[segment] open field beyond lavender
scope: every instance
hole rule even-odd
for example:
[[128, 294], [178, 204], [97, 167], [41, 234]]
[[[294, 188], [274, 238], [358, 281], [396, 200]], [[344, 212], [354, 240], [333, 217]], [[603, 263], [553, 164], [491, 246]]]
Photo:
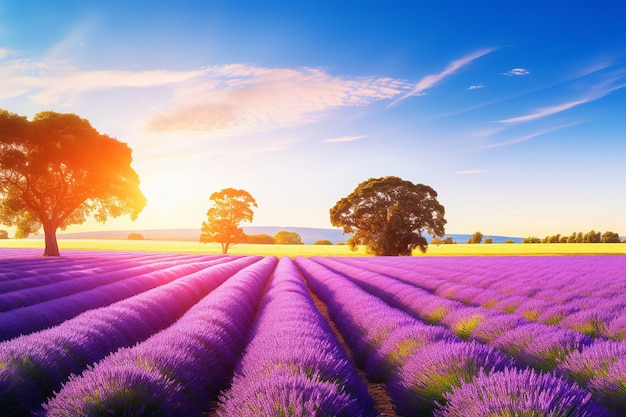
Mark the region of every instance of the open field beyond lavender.
[[[505, 255], [515, 256], [542, 255], [626, 255], [626, 243], [592, 243], [570, 244], [554, 243], [556, 244], [473, 244], [429, 245], [425, 255], [416, 249], [412, 255], [417, 256], [482, 256]], [[171, 252], [205, 254], [221, 254], [221, 246], [215, 242], [207, 244], [198, 242], [171, 240], [139, 240], [107, 239], [60, 239], [59, 244], [62, 256], [65, 250], [91, 250], [157, 252]], [[269, 244], [236, 244], [229, 249], [229, 254], [272, 256], [288, 256], [293, 258], [299, 256], [324, 256], [341, 257], [366, 256], [365, 247], [359, 247], [356, 251], [352, 251], [348, 245], [291, 245]], [[43, 239], [0, 240], [0, 249], [5, 248], [39, 248], [43, 254], [44, 243]]]
[[303, 257], [107, 251], [62, 251], [62, 258], [41, 258], [39, 249], [0, 249], [0, 416], [248, 416], [430, 416], [626, 416], [626, 257], [622, 256], [356, 257]]

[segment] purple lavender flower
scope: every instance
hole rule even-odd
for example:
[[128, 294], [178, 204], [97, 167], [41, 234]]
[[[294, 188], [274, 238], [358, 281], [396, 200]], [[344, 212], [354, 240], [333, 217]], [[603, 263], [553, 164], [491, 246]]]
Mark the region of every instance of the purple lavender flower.
[[587, 388], [605, 405], [621, 413], [626, 409], [626, 358], [623, 354], [617, 361], [609, 365], [605, 374], [600, 373], [588, 381]]
[[492, 345], [515, 359], [522, 364], [546, 371], [552, 371], [556, 365], [570, 353], [592, 343], [591, 339], [587, 336], [562, 329], [537, 323], [530, 323], [507, 331], [493, 341]]
[[377, 415], [364, 383], [358, 376], [347, 354], [334, 335], [329, 325], [315, 307], [292, 261], [288, 258], [282, 258], [275, 271], [257, 320], [251, 332], [253, 336], [246, 347], [245, 354], [237, 367], [230, 389], [221, 396], [221, 405], [218, 411], [219, 416], [231, 417], [251, 414], [260, 415], [323, 416], [372, 416]]
[[580, 350], [576, 350], [572, 352], [565, 358], [561, 362], [557, 368], [558, 371], [565, 374], [580, 384], [585, 385], [587, 381], [599, 375], [606, 375], [609, 367], [621, 358], [626, 357], [626, 342], [602, 341], [598, 341]]
[[623, 410], [626, 406], [626, 342], [599, 341], [579, 351], [575, 351], [569, 354], [558, 367], [557, 370], [585, 387], [590, 391], [604, 404], [616, 410]]
[[[246, 340], [248, 330], [252, 322], [265, 285], [277, 262], [276, 258], [269, 256], [239, 271], [198, 303], [174, 324], [132, 348], [122, 349], [104, 359], [78, 377], [71, 379], [44, 407], [48, 417], [65, 417], [69, 415], [109, 415], [114, 415], [137, 416], [197, 416], [210, 407], [211, 402], [226, 385]], [[66, 411], [67, 403], [75, 407], [76, 413]], [[88, 414], [86, 410], [92, 410], [93, 414]]]
[[562, 319], [559, 325], [562, 327], [594, 337], [599, 336], [605, 332], [605, 329], [608, 323], [614, 319], [615, 315], [614, 313], [599, 308], [595, 308], [570, 314]]
[[626, 340], [626, 313], [616, 317], [607, 324], [604, 335], [614, 340]]
[[489, 373], [512, 365], [511, 361], [503, 355], [490, 347], [473, 342], [439, 342], [421, 349], [408, 359], [388, 386], [389, 393], [394, 400], [396, 411], [403, 416], [421, 415], [433, 409], [436, 401], [443, 401], [445, 392], [449, 391], [452, 387], [460, 385], [462, 381], [469, 381], [476, 376], [485, 373]]
[[474, 307], [460, 306], [460, 307], [452, 311], [443, 319], [441, 324], [449, 329], [461, 339], [468, 339], [475, 327], [481, 323], [489, 316], [499, 314], [480, 307]]
[[79, 374], [87, 365], [98, 361], [121, 347], [132, 345], [145, 339], [176, 321], [184, 313], [204, 296], [237, 271], [261, 258], [247, 257], [224, 264], [218, 264], [205, 270], [180, 277], [175, 281], [106, 307], [88, 311], [55, 327], [8, 341], [0, 344], [0, 416], [26, 415], [37, 407], [72, 374]]
[[608, 417], [614, 415], [591, 400], [591, 393], [583, 390], [571, 383], [551, 374], [539, 374], [532, 370], [505, 369], [504, 371], [487, 374], [479, 374], [473, 380], [465, 382], [445, 395], [445, 405], [434, 411], [434, 417], [475, 417], [498, 416], [568, 417]]
[[484, 343], [489, 343], [491, 342], [504, 333], [508, 331], [516, 328], [523, 324], [527, 324], [527, 321], [520, 317], [515, 315], [505, 314], [497, 314], [486, 317], [484, 321], [475, 326], [471, 335], [472, 338]]

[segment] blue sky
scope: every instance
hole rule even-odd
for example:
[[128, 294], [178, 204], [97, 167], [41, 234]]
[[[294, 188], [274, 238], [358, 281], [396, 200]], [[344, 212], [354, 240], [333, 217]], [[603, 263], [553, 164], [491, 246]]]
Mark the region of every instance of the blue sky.
[[209, 194], [226, 187], [246, 189], [258, 202], [253, 225], [276, 226], [330, 227], [329, 208], [367, 178], [394, 175], [433, 187], [446, 208], [447, 232], [529, 236], [594, 230], [626, 232], [626, 3], [618, 0], [497, 2], [493, 1], [357, 1], [37, 1], [5, 0], [0, 3], [0, 107], [30, 117], [42, 110], [75, 113], [89, 120], [96, 129], [130, 144], [148, 204], [137, 220], [117, 219], [102, 225], [90, 222], [70, 230], [200, 227], [210, 205]]

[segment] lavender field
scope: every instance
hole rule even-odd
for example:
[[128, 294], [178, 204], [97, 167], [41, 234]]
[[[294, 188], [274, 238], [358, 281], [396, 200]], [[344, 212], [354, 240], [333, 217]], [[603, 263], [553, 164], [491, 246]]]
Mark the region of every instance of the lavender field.
[[65, 251], [62, 258], [43, 258], [30, 249], [3, 249], [0, 253], [0, 416], [429, 416], [626, 416], [626, 256], [482, 257], [279, 258], [258, 256], [80, 251]]

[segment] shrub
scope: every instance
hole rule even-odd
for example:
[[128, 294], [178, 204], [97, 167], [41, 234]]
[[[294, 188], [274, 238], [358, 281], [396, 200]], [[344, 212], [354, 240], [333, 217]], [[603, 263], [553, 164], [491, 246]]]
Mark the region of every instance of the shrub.
[[322, 240], [318, 240], [314, 242], [314, 245], [332, 245], [333, 243], [329, 240], [324, 239]]
[[135, 232], [128, 234], [127, 239], [130, 240], [144, 240], [144, 236], [143, 235], [139, 233], [133, 233]]

